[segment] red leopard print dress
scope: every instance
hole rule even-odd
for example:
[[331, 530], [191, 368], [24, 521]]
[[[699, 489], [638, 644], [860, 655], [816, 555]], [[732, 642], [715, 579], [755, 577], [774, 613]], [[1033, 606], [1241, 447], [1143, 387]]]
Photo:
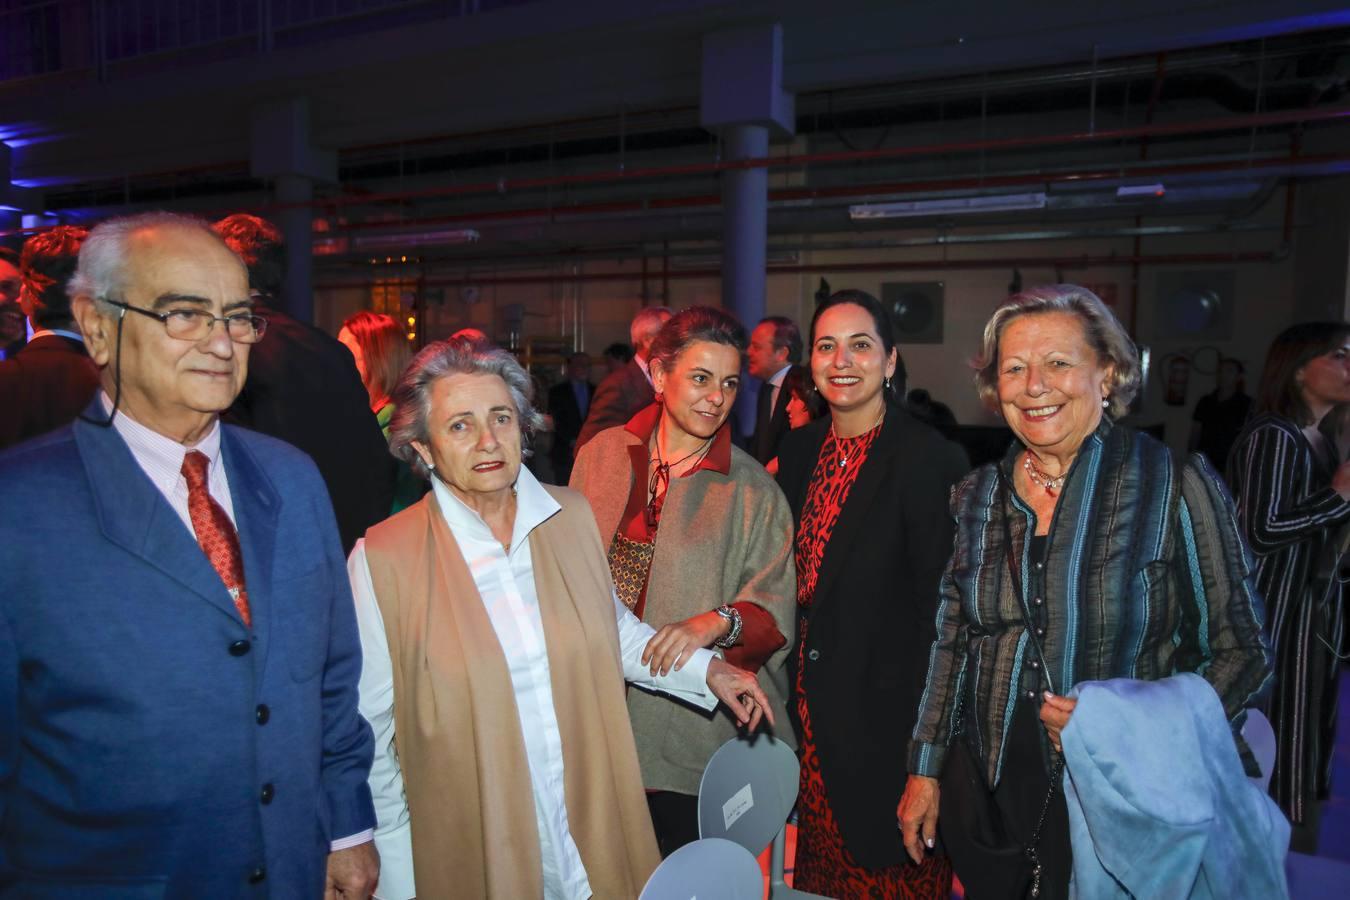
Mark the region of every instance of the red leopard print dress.
[[[812, 604], [819, 566], [843, 506], [874, 439], [880, 431], [879, 426], [855, 438], [837, 439], [832, 429], [823, 444], [807, 491], [795, 544], [799, 610], [798, 660], [796, 689], [797, 707], [802, 726], [800, 791], [798, 802], [798, 827], [793, 888], [841, 900], [944, 900], [951, 895], [952, 870], [946, 857], [930, 857], [921, 865], [902, 864], [881, 869], [866, 869], [857, 863], [844, 845], [827, 797], [814, 738], [802, 674], [808, 624], [805, 613]], [[847, 458], [848, 464], [842, 467], [838, 460]]]

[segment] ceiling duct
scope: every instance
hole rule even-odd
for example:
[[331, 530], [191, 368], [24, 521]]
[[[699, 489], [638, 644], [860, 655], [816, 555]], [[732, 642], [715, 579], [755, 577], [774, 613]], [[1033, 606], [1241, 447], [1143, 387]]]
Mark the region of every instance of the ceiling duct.
[[981, 195], [962, 197], [852, 205], [848, 208], [850, 219], [857, 221], [942, 215], [965, 214], [1041, 209], [1045, 208], [1047, 200], [1045, 191], [1029, 193]]

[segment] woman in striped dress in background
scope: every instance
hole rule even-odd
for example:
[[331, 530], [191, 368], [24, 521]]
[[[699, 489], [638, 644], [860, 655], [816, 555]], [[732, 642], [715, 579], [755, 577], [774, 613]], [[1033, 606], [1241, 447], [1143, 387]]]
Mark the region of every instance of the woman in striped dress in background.
[[1321, 803], [1327, 796], [1337, 708], [1338, 649], [1344, 626], [1339, 569], [1350, 519], [1350, 463], [1338, 461], [1335, 444], [1319, 427], [1330, 413], [1350, 403], [1350, 323], [1304, 323], [1287, 328], [1273, 342], [1266, 358], [1253, 419], [1248, 423], [1230, 457], [1228, 474], [1242, 529], [1256, 557], [1257, 584], [1266, 601], [1267, 624], [1275, 656], [1276, 681], [1269, 714], [1277, 736], [1277, 755], [1269, 791], [1293, 823], [1291, 849], [1315, 853]]

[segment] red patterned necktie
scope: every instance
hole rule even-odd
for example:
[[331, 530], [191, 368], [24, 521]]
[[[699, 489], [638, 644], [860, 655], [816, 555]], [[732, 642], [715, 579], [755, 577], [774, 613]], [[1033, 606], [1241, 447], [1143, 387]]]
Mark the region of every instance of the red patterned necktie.
[[226, 586], [245, 625], [251, 628], [251, 615], [245, 586], [242, 554], [236, 531], [226, 512], [210, 495], [207, 484], [208, 456], [198, 451], [190, 451], [185, 455], [181, 470], [188, 487], [188, 507], [193, 528], [199, 545]]

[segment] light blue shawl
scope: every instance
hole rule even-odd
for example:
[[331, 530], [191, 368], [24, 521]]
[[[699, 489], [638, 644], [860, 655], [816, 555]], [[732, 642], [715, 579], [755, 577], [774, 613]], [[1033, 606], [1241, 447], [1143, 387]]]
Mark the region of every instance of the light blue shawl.
[[1061, 738], [1066, 759], [1065, 791], [1073, 850], [1073, 896], [1081, 898], [1257, 898], [1271, 900], [1288, 897], [1284, 867], [1290, 827], [1274, 802], [1245, 776], [1221, 702], [1211, 686], [1200, 676], [1186, 673], [1151, 682], [1126, 679], [1082, 683], [1074, 692], [1079, 702]]

